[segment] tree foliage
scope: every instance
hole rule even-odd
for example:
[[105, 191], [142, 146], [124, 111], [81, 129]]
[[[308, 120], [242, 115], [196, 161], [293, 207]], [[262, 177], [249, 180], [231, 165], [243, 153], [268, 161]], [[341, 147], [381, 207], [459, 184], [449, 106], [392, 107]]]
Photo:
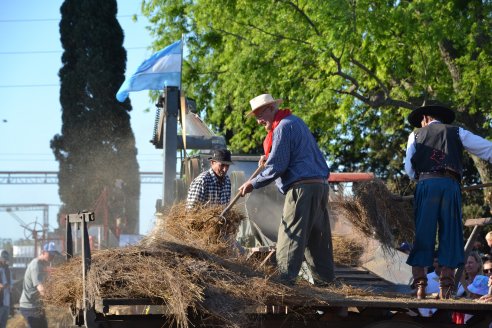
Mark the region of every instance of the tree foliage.
[[[492, 49], [492, 3], [488, 0], [457, 0], [445, 1], [423, 0], [405, 1], [395, 0], [170, 0], [143, 0], [142, 10], [151, 20], [150, 30], [156, 37], [155, 47], [159, 48], [185, 34], [187, 38], [183, 82], [187, 94], [195, 97], [208, 122], [216, 131], [225, 136], [233, 151], [256, 152], [265, 132], [243, 116], [249, 109], [248, 100], [261, 93], [267, 92], [284, 99], [284, 104], [307, 122], [332, 165], [332, 169], [341, 171], [368, 170], [383, 178], [399, 179], [402, 175], [404, 153], [407, 137], [411, 129], [405, 118], [413, 108], [431, 102], [445, 104], [457, 110], [457, 123], [477, 134], [491, 139], [492, 71], [491, 59]], [[490, 166], [474, 157], [482, 182], [490, 181], [492, 172]]]
[[59, 72], [61, 83], [60, 100], [62, 108], [62, 133], [55, 135], [51, 142], [51, 147], [59, 164], [59, 194], [64, 205], [63, 212], [70, 213], [85, 210], [94, 210], [99, 197], [108, 195], [104, 202], [108, 204], [110, 227], [114, 227], [116, 218], [121, 217], [127, 220], [127, 225], [122, 229], [125, 233], [138, 233], [138, 201], [140, 192], [139, 171], [136, 155], [135, 140], [131, 129], [129, 112], [131, 108], [130, 102], [120, 103], [116, 101], [115, 95], [119, 87], [123, 82], [126, 62], [126, 52], [123, 47], [123, 32], [116, 18], [117, 9], [116, 0], [65, 0], [61, 7], [62, 18], [60, 24], [61, 41], [64, 51], [62, 58], [62, 67]]

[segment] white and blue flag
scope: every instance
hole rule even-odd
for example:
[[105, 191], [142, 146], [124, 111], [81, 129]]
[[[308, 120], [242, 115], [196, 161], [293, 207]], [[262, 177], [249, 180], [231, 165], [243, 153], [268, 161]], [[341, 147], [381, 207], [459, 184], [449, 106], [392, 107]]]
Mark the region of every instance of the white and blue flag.
[[128, 98], [128, 92], [146, 90], [160, 90], [167, 86], [175, 86], [180, 87], [181, 75], [182, 48], [181, 45], [182, 41], [180, 40], [170, 45], [156, 53], [142, 63], [134, 74], [129, 78], [127, 78], [118, 91], [116, 97], [118, 101], [123, 102]]

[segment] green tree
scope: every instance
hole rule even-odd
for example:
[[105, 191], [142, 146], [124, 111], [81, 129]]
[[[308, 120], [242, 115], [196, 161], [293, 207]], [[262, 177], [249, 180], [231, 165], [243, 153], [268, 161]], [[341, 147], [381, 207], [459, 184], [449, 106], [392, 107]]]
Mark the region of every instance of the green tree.
[[62, 58], [62, 67], [59, 72], [61, 83], [60, 100], [62, 108], [62, 124], [61, 134], [55, 135], [51, 142], [51, 147], [59, 164], [59, 194], [63, 204], [62, 212], [71, 213], [83, 210], [100, 210], [109, 214], [109, 228], [115, 228], [116, 218], [121, 216], [126, 222], [126, 227], [122, 227], [123, 233], [137, 233], [139, 228], [138, 219], [139, 196], [140, 192], [139, 169], [136, 157], [135, 139], [130, 125], [131, 104], [129, 100], [120, 104], [114, 97], [123, 80], [126, 62], [126, 52], [123, 46], [123, 32], [116, 18], [117, 10], [116, 0], [65, 0], [61, 7], [62, 18], [60, 24], [61, 41], [64, 51]]
[[[248, 100], [260, 93], [267, 92], [284, 99], [285, 104], [308, 123], [335, 170], [367, 170], [375, 172], [381, 177], [401, 180], [403, 176], [403, 160], [407, 137], [411, 129], [405, 118], [412, 109], [426, 103], [435, 102], [447, 105], [457, 110], [457, 123], [482, 137], [491, 138], [492, 72], [491, 58], [492, 50], [492, 3], [487, 0], [459, 0], [445, 1], [423, 0], [406, 1], [394, 0], [202, 0], [191, 1], [170, 0], [142, 1], [143, 12], [149, 16], [157, 48], [178, 38], [181, 33], [186, 33], [188, 51], [184, 68], [183, 83], [188, 95], [193, 95], [206, 116], [206, 121], [227, 138], [234, 151], [255, 152], [265, 132], [243, 117], [248, 110]], [[490, 182], [492, 177], [491, 165], [472, 157], [482, 182]], [[489, 203], [492, 194], [487, 193]]]

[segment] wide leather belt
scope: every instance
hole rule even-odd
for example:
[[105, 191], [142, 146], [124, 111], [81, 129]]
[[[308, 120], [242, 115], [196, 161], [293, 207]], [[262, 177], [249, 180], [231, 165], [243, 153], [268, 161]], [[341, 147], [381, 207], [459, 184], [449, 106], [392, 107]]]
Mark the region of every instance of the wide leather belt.
[[423, 172], [419, 173], [419, 177], [418, 180], [420, 181], [433, 178], [451, 178], [457, 181], [457, 182], [461, 182], [458, 174], [448, 170], [445, 171], [425, 172]]
[[300, 180], [296, 181], [290, 185], [289, 189], [301, 184], [328, 184], [328, 180], [326, 179], [303, 179], [305, 180]]

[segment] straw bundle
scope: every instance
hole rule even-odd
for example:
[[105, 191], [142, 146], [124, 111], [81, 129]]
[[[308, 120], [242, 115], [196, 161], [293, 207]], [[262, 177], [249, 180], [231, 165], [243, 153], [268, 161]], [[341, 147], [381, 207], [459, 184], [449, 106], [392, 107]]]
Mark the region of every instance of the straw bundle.
[[205, 206], [197, 207], [192, 210], [187, 210], [185, 204], [181, 203], [172, 207], [164, 217], [157, 222], [156, 228], [147, 235], [141, 243], [148, 247], [159, 245], [162, 241], [169, 240], [168, 234], [180, 241], [197, 247], [215, 254], [222, 255], [231, 254], [236, 250], [234, 238], [237, 232], [241, 221], [245, 219], [244, 215], [234, 209], [227, 212], [224, 217], [219, 217], [224, 207], [220, 206]]
[[413, 240], [414, 232], [414, 228], [412, 204], [410, 200], [397, 200], [381, 180], [377, 179], [372, 181], [362, 182], [354, 186], [354, 197], [345, 199], [337, 204], [340, 214], [347, 220], [352, 223], [354, 227], [364, 234], [377, 239], [389, 250], [404, 241]]

